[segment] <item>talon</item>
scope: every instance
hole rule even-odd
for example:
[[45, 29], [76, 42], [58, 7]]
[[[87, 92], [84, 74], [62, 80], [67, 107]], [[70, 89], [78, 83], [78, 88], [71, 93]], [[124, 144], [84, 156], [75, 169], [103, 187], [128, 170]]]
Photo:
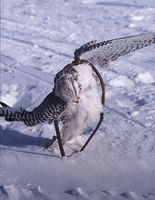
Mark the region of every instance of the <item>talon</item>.
[[52, 140], [51, 143], [48, 144], [44, 146], [43, 151], [44, 151], [49, 148], [52, 147], [52, 146], [56, 140], [58, 138], [55, 136], [54, 135]]

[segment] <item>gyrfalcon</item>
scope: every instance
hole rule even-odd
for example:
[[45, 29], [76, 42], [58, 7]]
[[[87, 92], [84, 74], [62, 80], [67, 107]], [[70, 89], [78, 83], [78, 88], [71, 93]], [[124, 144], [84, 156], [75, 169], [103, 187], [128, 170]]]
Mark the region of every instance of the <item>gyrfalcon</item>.
[[143, 34], [119, 38], [100, 42], [94, 41], [89, 42], [85, 44], [79, 48], [75, 50], [74, 55], [74, 61], [66, 66], [59, 72], [56, 75], [54, 81], [54, 86], [53, 91], [49, 94], [47, 96], [39, 106], [35, 108], [31, 111], [27, 111], [23, 108], [15, 109], [10, 107], [4, 103], [0, 102], [1, 106], [0, 111], [0, 116], [5, 118], [5, 120], [10, 121], [22, 121], [25, 125], [29, 126], [33, 126], [39, 123], [44, 122], [52, 123], [53, 121], [58, 120], [62, 125], [61, 130], [62, 140], [63, 144], [72, 139], [84, 133], [85, 130], [89, 127], [94, 127], [98, 120], [99, 120], [100, 114], [103, 110], [103, 105], [101, 99], [101, 91], [100, 82], [98, 77], [93, 69], [94, 65], [105, 67], [112, 61], [116, 60], [119, 57], [126, 54], [150, 45], [155, 44], [155, 33], [147, 33]]

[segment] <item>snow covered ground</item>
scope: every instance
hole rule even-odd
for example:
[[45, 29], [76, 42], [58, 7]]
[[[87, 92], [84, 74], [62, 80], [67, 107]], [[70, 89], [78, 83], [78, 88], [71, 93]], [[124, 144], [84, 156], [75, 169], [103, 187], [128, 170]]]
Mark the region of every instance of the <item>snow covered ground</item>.
[[[9, 123], [1, 119], [0, 128], [0, 200], [127, 200], [155, 200], [155, 44], [121, 58], [113, 63], [106, 69], [99, 68], [106, 84], [106, 105], [104, 122], [98, 132], [84, 152], [75, 154], [69, 157], [62, 159], [54, 152], [43, 151], [43, 146], [48, 143], [54, 134], [54, 130], [52, 125], [41, 124], [32, 128], [20, 123]], [[22, 106], [28, 109], [35, 108], [53, 88], [53, 80], [56, 73], [68, 63], [72, 61], [74, 50], [84, 43], [92, 39], [103, 40], [146, 32], [155, 32], [155, 0], [149, 0], [77, 0], [1, 0], [1, 7], [1, 96], [1, 100], [10, 105], [16, 107]], [[77, 138], [79, 142], [84, 142], [88, 135]]]

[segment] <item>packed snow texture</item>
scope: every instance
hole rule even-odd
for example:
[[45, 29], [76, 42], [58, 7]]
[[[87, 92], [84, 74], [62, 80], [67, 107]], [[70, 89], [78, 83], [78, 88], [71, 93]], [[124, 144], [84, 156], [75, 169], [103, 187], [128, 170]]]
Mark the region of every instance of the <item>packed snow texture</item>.
[[[59, 158], [59, 152], [43, 151], [43, 146], [50, 142], [55, 133], [53, 125], [41, 124], [34, 127], [27, 127], [22, 123], [16, 122], [10, 123], [1, 118], [0, 131], [0, 200], [105, 200], [155, 200], [155, 194], [155, 45], [148, 47], [118, 59], [107, 68], [98, 68], [104, 80], [106, 87], [106, 97], [105, 118], [99, 130], [84, 152], [71, 155], [63, 159]], [[73, 51], [88, 41], [97, 39], [99, 41], [147, 32], [155, 32], [155, 0], [132, 0], [128, 1], [120, 0], [34, 0], [1, 0], [1, 6], [1, 89], [1, 100], [13, 107], [23, 107], [30, 110], [39, 104], [52, 89], [55, 74], [67, 64], [73, 60]], [[67, 148], [68, 152], [78, 150], [90, 134], [85, 134], [72, 141]]]

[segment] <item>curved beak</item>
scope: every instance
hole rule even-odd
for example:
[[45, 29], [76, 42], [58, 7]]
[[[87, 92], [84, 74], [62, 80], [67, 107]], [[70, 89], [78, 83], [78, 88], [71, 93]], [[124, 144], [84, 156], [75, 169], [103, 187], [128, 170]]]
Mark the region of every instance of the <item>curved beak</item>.
[[72, 102], [79, 103], [80, 97], [78, 96], [77, 95], [76, 100], [75, 100]]

